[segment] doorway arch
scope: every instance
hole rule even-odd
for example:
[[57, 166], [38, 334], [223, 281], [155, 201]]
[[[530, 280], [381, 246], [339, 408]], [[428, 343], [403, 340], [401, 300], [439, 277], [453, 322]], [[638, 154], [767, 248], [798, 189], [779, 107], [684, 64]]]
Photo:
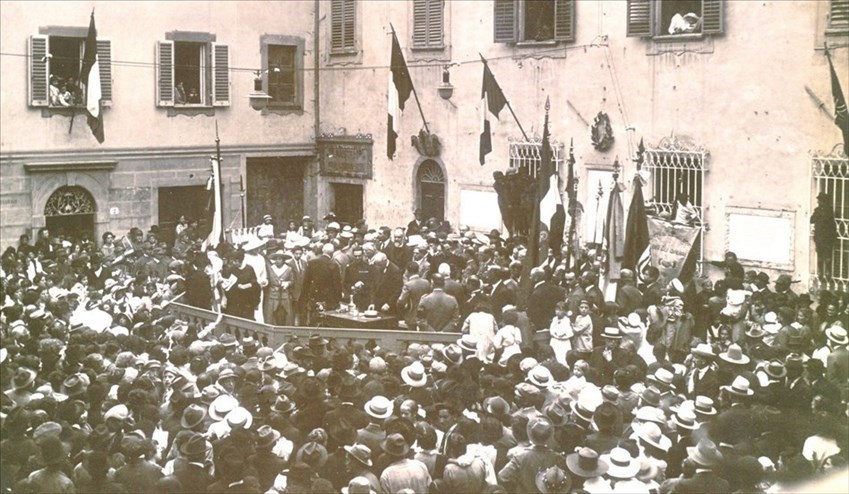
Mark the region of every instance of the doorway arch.
[[80, 186], [62, 186], [58, 188], [51, 194], [46, 202], [44, 209], [45, 225], [52, 235], [60, 235], [69, 238], [82, 239], [86, 238], [94, 239], [95, 227], [96, 203], [91, 193], [86, 189]]
[[418, 209], [421, 209], [424, 219], [435, 218], [439, 221], [445, 220], [445, 194], [446, 181], [443, 165], [434, 159], [428, 158], [421, 161], [418, 165], [415, 178], [416, 190], [416, 205]]

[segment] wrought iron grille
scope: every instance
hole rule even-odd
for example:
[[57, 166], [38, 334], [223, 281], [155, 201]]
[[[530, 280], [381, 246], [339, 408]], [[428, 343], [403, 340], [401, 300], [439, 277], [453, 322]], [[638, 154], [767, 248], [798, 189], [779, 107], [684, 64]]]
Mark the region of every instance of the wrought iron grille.
[[[827, 153], [819, 151], [812, 153], [812, 204], [816, 204], [816, 196], [823, 192], [829, 196], [834, 214], [837, 231], [837, 238], [831, 256], [831, 269], [829, 273], [817, 273], [816, 254], [811, 254], [811, 278], [815, 287], [828, 290], [849, 290], [849, 159], [839, 150], [840, 146], [836, 146], [832, 153]], [[811, 238], [811, 253], [815, 252], [812, 233]]]
[[[528, 172], [531, 177], [536, 178], [541, 162], [541, 158], [540, 154], [542, 146], [542, 140], [534, 138], [528, 141], [513, 141], [509, 143], [509, 169]], [[551, 142], [552, 150], [552, 157], [555, 166], [555, 170], [559, 173], [563, 159], [563, 145], [555, 141]]]
[[45, 216], [61, 216], [87, 214], [95, 214], [95, 203], [90, 193], [82, 187], [76, 186], [63, 186], [56, 190], [49, 198], [45, 206], [44, 212]]
[[672, 135], [664, 138], [654, 147], [647, 147], [645, 157], [647, 167], [651, 174], [652, 197], [658, 213], [672, 214], [679, 193], [685, 193], [696, 210], [701, 224], [701, 232], [696, 240], [697, 258], [697, 272], [702, 274], [703, 266], [705, 224], [704, 220], [704, 188], [709, 152], [701, 146], [697, 145], [689, 137]]

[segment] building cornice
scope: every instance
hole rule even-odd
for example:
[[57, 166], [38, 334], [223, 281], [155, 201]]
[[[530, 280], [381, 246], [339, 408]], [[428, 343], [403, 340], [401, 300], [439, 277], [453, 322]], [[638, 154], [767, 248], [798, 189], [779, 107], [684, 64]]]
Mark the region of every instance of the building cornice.
[[[119, 148], [100, 151], [89, 149], [84, 150], [72, 149], [38, 151], [32, 150], [17, 152], [0, 152], [0, 162], [44, 162], [48, 164], [52, 162], [100, 162], [116, 160], [207, 156], [215, 153], [214, 145], [208, 146], [152, 147]], [[229, 146], [221, 145], [221, 155], [263, 154], [267, 156], [271, 153], [282, 156], [316, 156], [316, 146], [312, 143], [289, 143], [285, 144], [233, 145]]]

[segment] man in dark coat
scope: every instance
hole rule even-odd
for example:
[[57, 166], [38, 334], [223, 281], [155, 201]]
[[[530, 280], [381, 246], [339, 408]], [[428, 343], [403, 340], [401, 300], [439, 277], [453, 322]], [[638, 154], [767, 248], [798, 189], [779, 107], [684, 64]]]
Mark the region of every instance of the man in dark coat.
[[406, 245], [406, 239], [403, 228], [396, 228], [392, 234], [391, 241], [384, 251], [390, 262], [401, 268], [406, 268], [412, 259], [412, 248]]
[[814, 239], [817, 256], [817, 271], [820, 276], [825, 276], [831, 274], [831, 263], [832, 251], [837, 238], [837, 231], [834, 214], [831, 204], [831, 199], [829, 195], [825, 193], [819, 193], [817, 197], [817, 205], [810, 219], [810, 223], [814, 226]]
[[255, 310], [260, 300], [261, 289], [256, 277], [254, 269], [244, 263], [244, 252], [240, 249], [233, 253], [226, 267], [222, 270], [223, 286], [227, 299], [225, 313], [247, 319], [253, 320]]
[[86, 276], [88, 283], [89, 289], [103, 290], [106, 279], [111, 278], [111, 270], [101, 264], [102, 259], [99, 254], [93, 254], [90, 260], [90, 269], [86, 271]]
[[629, 269], [622, 269], [620, 272], [620, 277], [617, 288], [616, 301], [620, 308], [621, 315], [627, 315], [638, 308], [643, 307], [643, 295], [635, 285], [635, 276], [633, 271]]
[[342, 294], [341, 277], [339, 266], [331, 259], [335, 247], [329, 243], [322, 246], [322, 254], [308, 262], [304, 277], [304, 283], [301, 297], [305, 297], [308, 305], [306, 312], [310, 315], [315, 305], [320, 303], [327, 309], [331, 310], [337, 308], [340, 302]]
[[403, 276], [399, 268], [390, 262], [384, 253], [378, 252], [372, 257], [371, 262], [370, 277], [368, 285], [371, 294], [370, 303], [373, 304], [375, 309], [384, 312], [388, 312], [395, 313], [397, 305], [403, 286]]
[[429, 281], [420, 277], [418, 273], [418, 265], [411, 261], [407, 266], [407, 280], [404, 284], [398, 302], [399, 310], [402, 314], [408, 329], [415, 330], [418, 307], [422, 297], [431, 291], [431, 285]]
[[193, 261], [193, 266], [188, 271], [185, 284], [186, 290], [186, 302], [190, 305], [209, 310], [211, 309], [213, 297], [213, 292], [210, 277], [206, 270], [210, 263], [207, 255], [198, 254]]
[[433, 289], [431, 293], [423, 296], [419, 304], [419, 319], [426, 323], [426, 328], [419, 328], [422, 330], [442, 332], [456, 332], [459, 315], [459, 308], [457, 300], [452, 296], [444, 292], [444, 280], [443, 276], [439, 274], [435, 274], [432, 278]]
[[505, 279], [509, 276], [509, 270], [497, 266], [490, 266], [485, 273], [486, 278], [485, 282], [492, 285], [492, 289], [490, 298], [494, 315], [497, 322], [501, 322], [502, 310], [505, 305], [516, 305], [516, 300], [517, 296], [516, 291], [510, 288], [510, 285], [504, 283]]
[[527, 305], [527, 313], [537, 330], [548, 328], [554, 316], [554, 311], [556, 303], [565, 300], [565, 289], [552, 282], [545, 279], [545, 272], [539, 268], [533, 268], [530, 273], [531, 281], [534, 285], [532, 293]]
[[369, 301], [369, 295], [366, 290], [362, 289], [369, 280], [370, 268], [369, 264], [364, 258], [364, 252], [361, 246], [356, 246], [351, 251], [352, 260], [345, 272], [345, 277], [343, 285], [343, 291], [345, 295], [345, 301], [350, 303], [352, 295], [358, 310], [363, 311], [367, 308]]

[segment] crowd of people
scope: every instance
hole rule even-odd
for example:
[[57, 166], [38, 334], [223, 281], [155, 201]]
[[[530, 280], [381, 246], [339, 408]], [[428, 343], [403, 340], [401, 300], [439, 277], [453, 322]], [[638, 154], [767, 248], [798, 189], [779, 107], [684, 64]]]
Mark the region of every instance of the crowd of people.
[[[660, 282], [657, 268], [621, 271], [614, 301], [604, 300], [595, 253], [590, 248], [568, 263], [566, 253], [543, 249], [535, 268], [525, 270], [526, 239], [481, 234], [422, 219], [419, 212], [406, 227], [370, 229], [364, 222], [344, 226], [329, 214], [318, 227], [308, 217], [276, 234], [271, 216], [248, 243], [207, 248], [196, 222], [180, 221], [171, 246], [155, 228], [146, 234], [136, 227], [120, 239], [107, 231], [100, 242], [56, 238], [43, 228], [33, 244], [26, 235], [2, 254], [2, 304], [0, 486], [3, 492], [324, 493], [611, 493], [769, 492], [847, 470], [849, 407], [849, 298], [845, 292], [795, 293], [791, 276], [746, 271], [731, 252], [718, 264], [722, 279]], [[319, 326], [308, 339], [295, 339], [275, 349], [219, 330], [217, 321], [203, 327], [179, 319], [168, 307], [179, 294], [183, 303], [275, 325], [318, 325], [323, 311], [343, 306], [395, 315], [407, 331], [456, 332], [456, 344], [411, 344], [403, 349], [325, 339]]]

